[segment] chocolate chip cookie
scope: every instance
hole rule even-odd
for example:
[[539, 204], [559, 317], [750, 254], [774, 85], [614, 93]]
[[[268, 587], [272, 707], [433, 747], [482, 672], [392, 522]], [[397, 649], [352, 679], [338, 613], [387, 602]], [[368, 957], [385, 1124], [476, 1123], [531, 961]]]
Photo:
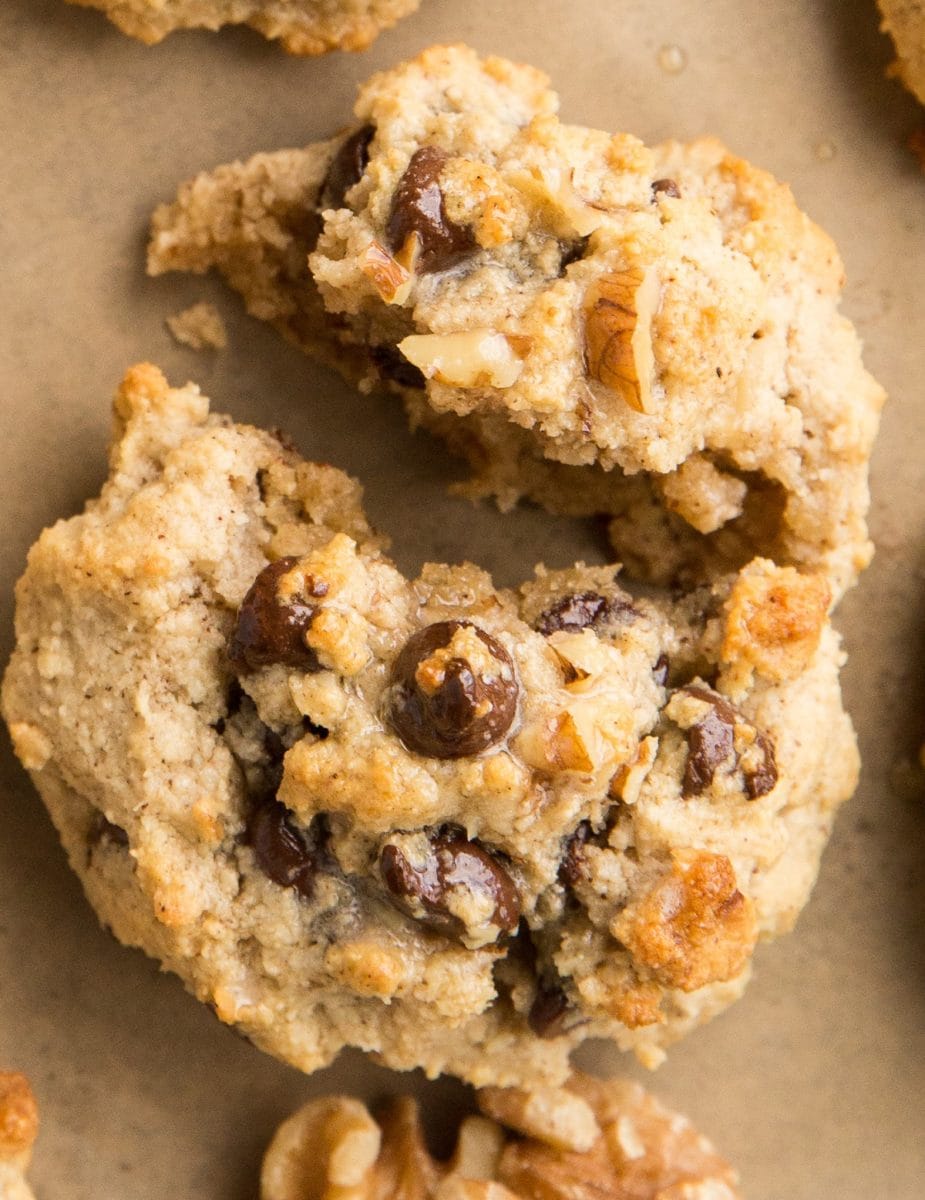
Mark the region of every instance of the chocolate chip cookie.
[[38, 1131], [38, 1112], [36, 1102], [28, 1082], [22, 1074], [0, 1070], [0, 1199], [5, 1200], [34, 1200], [33, 1194], [24, 1178], [30, 1162], [32, 1149]]
[[363, 1103], [343, 1095], [308, 1102], [279, 1128], [265, 1156], [261, 1178], [261, 1200], [302, 1200], [348, 1188], [352, 1200], [407, 1196], [423, 1200], [606, 1200], [737, 1200], [737, 1174], [684, 1117], [666, 1110], [638, 1085], [626, 1080], [602, 1081], [576, 1074], [565, 1087], [527, 1091], [499, 1088], [484, 1089], [477, 1097], [482, 1115], [465, 1117], [459, 1125], [455, 1149], [448, 1163], [435, 1160], [426, 1146], [416, 1102], [409, 1097], [395, 1098], [372, 1115]]
[[122, 941], [146, 949], [258, 1045], [308, 1071], [326, 1064], [346, 1044], [377, 1052], [390, 1066], [452, 1072], [478, 1084], [561, 1083], [571, 1049], [587, 1037], [606, 1036], [654, 1064], [667, 1045], [743, 992], [755, 943], [789, 929], [808, 896], [837, 805], [854, 789], [858, 755], [837, 682], [842, 653], [828, 620], [829, 580], [760, 558], [681, 597], [631, 595], [613, 566], [544, 570], [516, 591], [497, 589], [477, 566], [428, 564], [414, 581], [400, 575], [362, 513], [359, 485], [336, 469], [304, 462], [285, 441], [215, 414], [195, 385], [172, 389], [154, 366], [130, 370], [117, 394], [110, 480], [82, 514], [44, 531], [17, 588], [16, 644], [1, 698], [17, 754], [32, 774], [96, 911]]
[[220, 167], [186, 184], [153, 218], [149, 271], [220, 269], [256, 314], [369, 387], [380, 382], [402, 394], [412, 419], [443, 435], [474, 466], [473, 494], [496, 496], [503, 507], [525, 495], [559, 512], [608, 516], [614, 546], [631, 575], [660, 583], [692, 585], [742, 567], [754, 556], [826, 573], [838, 597], [869, 560], [867, 469], [884, 393], [862, 366], [858, 337], [837, 308], [844, 273], [834, 244], [797, 207], [789, 189], [711, 140], [649, 148], [633, 137], [563, 124], [556, 115], [557, 100], [540, 71], [458, 47], [434, 47], [403, 66], [374, 76], [360, 92], [353, 128], [332, 141]]
[[148, 44], [156, 44], [176, 29], [201, 28], [215, 30], [227, 24], [247, 24], [269, 39], [278, 39], [288, 52], [298, 55], [319, 55], [337, 49], [358, 51], [368, 47], [379, 33], [418, 8], [420, 0], [68, 0], [78, 5], [101, 9], [121, 31]]

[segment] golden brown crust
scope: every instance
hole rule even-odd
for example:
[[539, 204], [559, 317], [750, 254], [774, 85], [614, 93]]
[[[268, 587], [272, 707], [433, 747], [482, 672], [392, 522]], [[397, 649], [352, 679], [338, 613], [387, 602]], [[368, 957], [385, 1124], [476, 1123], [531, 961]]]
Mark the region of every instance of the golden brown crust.
[[646, 965], [661, 983], [687, 991], [731, 979], [744, 969], [758, 937], [752, 904], [737, 888], [735, 872], [727, 857], [706, 852], [675, 853], [670, 871], [645, 895], [627, 907], [614, 922], [613, 934], [629, 948], [637, 961]]

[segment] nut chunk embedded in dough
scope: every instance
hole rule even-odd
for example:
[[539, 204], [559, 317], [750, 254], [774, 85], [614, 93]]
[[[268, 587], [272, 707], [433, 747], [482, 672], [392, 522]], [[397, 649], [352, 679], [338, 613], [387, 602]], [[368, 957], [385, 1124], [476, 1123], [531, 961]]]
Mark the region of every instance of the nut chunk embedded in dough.
[[261, 1200], [319, 1200], [337, 1194], [356, 1200], [692, 1200], [737, 1200], [737, 1174], [684, 1117], [666, 1110], [636, 1084], [623, 1080], [601, 1081], [575, 1074], [565, 1087], [538, 1092], [490, 1088], [476, 1097], [485, 1116], [468, 1116], [460, 1122], [455, 1150], [448, 1162], [436, 1161], [426, 1147], [415, 1101], [407, 1097], [391, 1100], [374, 1121], [362, 1104], [343, 1096], [311, 1101], [281, 1125], [266, 1152], [261, 1177]]
[[29, 1165], [32, 1149], [38, 1131], [38, 1112], [36, 1102], [27, 1080], [23, 1075], [15, 1072], [0, 1071], [0, 1197], [4, 1200], [35, 1200], [24, 1178], [24, 1174]]
[[864, 369], [858, 335], [838, 310], [844, 272], [834, 243], [801, 212], [788, 188], [711, 139], [646, 147], [636, 137], [560, 123], [557, 97], [539, 71], [460, 46], [437, 46], [369, 80], [360, 90], [353, 127], [331, 141], [254, 157], [201, 174], [153, 215], [149, 271], [220, 269], [251, 310], [370, 390], [377, 382], [401, 394], [412, 419], [444, 437], [474, 468], [473, 495], [495, 495], [504, 508], [522, 495], [569, 515], [607, 515], [614, 548], [630, 574], [667, 585], [698, 583], [742, 567], [755, 556], [827, 577], [836, 600], [869, 561], [867, 474], [884, 392]]
[[[808, 897], [836, 809], [854, 788], [858, 755], [839, 691], [840, 644], [828, 621], [826, 579], [758, 561], [683, 595], [628, 593], [615, 565], [543, 569], [517, 590], [497, 588], [477, 566], [430, 563], [411, 581], [398, 571], [363, 514], [360, 485], [333, 467], [304, 462], [285, 440], [214, 413], [195, 385], [172, 389], [154, 366], [131, 369], [116, 396], [110, 479], [82, 513], [43, 532], [17, 589], [16, 647], [3, 684], [2, 705], [17, 753], [37, 783], [96, 912], [123, 942], [144, 948], [260, 1047], [310, 1072], [351, 1044], [376, 1052], [391, 1066], [454, 1073], [478, 1085], [552, 1087], [566, 1078], [570, 1051], [587, 1037], [603, 1036], [654, 1064], [668, 1045], [742, 994], [755, 941], [789, 928]], [[529, 1120], [544, 1118], [545, 1093], [536, 1093]]]
[[176, 29], [201, 28], [215, 30], [227, 24], [247, 24], [270, 39], [279, 39], [286, 50], [294, 55], [318, 55], [337, 49], [357, 51], [365, 49], [383, 29], [391, 27], [396, 21], [417, 9], [421, 0], [68, 0], [74, 4], [101, 9], [121, 31], [148, 44], [155, 44]]

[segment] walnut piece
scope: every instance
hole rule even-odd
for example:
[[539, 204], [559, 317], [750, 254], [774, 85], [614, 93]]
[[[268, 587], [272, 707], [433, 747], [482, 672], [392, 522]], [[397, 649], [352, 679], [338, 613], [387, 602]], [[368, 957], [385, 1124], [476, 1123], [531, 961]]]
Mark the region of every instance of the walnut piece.
[[312, 1101], [282, 1125], [266, 1154], [261, 1181], [261, 1200], [650, 1200], [702, 1196], [715, 1200], [736, 1200], [736, 1174], [684, 1118], [663, 1109], [637, 1085], [626, 1081], [603, 1082], [575, 1074], [564, 1088], [548, 1088], [532, 1093], [515, 1089], [488, 1088], [477, 1095], [480, 1107], [496, 1119], [472, 1116], [461, 1122], [456, 1150], [447, 1164], [437, 1162], [427, 1150], [415, 1101], [407, 1097], [393, 1099], [381, 1114], [378, 1126], [361, 1103], [340, 1096]]
[[398, 343], [398, 350], [429, 379], [453, 386], [509, 388], [515, 384], [523, 371], [523, 356], [529, 349], [529, 339], [506, 335], [490, 329], [476, 329], [458, 333], [410, 335]]
[[658, 308], [660, 293], [659, 281], [654, 268], [632, 268], [606, 273], [595, 280], [588, 290], [585, 313], [585, 331], [587, 366], [590, 377], [618, 394], [630, 408], [643, 413], [651, 411], [655, 364], [652, 341], [652, 320]]
[[670, 870], [656, 884], [625, 908], [612, 923], [612, 934], [626, 946], [639, 966], [649, 971], [664, 985], [691, 992], [709, 983], [731, 980], [746, 967], [757, 939], [757, 928], [752, 902], [739, 891], [733, 866], [725, 856], [702, 851], [675, 851]]

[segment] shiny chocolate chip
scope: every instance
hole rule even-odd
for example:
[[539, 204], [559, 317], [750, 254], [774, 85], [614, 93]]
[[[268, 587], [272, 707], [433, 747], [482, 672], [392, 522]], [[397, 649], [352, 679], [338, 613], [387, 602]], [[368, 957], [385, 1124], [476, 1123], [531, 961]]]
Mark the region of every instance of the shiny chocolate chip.
[[[238, 613], [236, 623], [228, 644], [228, 659], [235, 670], [242, 673], [275, 664], [279, 664], [307, 671], [317, 671], [321, 667], [314, 653], [306, 646], [304, 637], [316, 613], [316, 608], [302, 597], [293, 597], [284, 601], [278, 594], [279, 580], [299, 562], [296, 557], [284, 557], [270, 564], [262, 570], [246, 595]], [[316, 597], [324, 594], [326, 588], [322, 584], [313, 592]]]
[[[720, 694], [706, 687], [691, 686], [684, 689], [686, 694], [709, 703], [711, 707], [704, 717], [687, 731], [688, 753], [682, 784], [682, 796], [687, 797], [701, 794], [712, 782], [718, 767], [736, 756], [734, 740], [736, 722], [747, 724], [747, 719]], [[762, 758], [757, 768], [743, 770], [745, 789], [749, 799], [755, 799], [773, 790], [778, 778], [773, 742], [762, 731], [756, 731], [756, 744]]]
[[619, 596], [609, 598], [595, 592], [589, 591], [563, 597], [543, 612], [535, 622], [535, 629], [545, 637], [557, 631], [575, 632], [585, 628], [597, 626], [616, 617], [630, 618], [638, 615], [629, 600]]
[[448, 158], [446, 152], [434, 146], [425, 146], [415, 152], [395, 191], [386, 228], [386, 235], [392, 252], [400, 252], [412, 234], [417, 235], [418, 245], [417, 272], [427, 273], [445, 270], [473, 252], [476, 245], [471, 229], [454, 223], [447, 217], [443, 195], [439, 183], [440, 172]]
[[304, 899], [310, 899], [314, 893], [316, 877], [321, 864], [322, 856], [316, 831], [310, 830], [306, 833], [297, 828], [285, 806], [270, 796], [256, 802], [251, 809], [247, 823], [247, 841], [251, 846], [261, 870], [275, 883], [282, 887], [293, 887]]
[[590, 239], [589, 237], [584, 237], [577, 241], [563, 244], [560, 262], [560, 274], [564, 274], [568, 266], [582, 259], [586, 253]]
[[546, 1039], [557, 1037], [566, 1032], [565, 1025], [567, 1016], [571, 1010], [567, 995], [559, 983], [541, 980], [538, 981], [536, 992], [527, 1017], [529, 1027], [536, 1036]]
[[761, 762], [755, 770], [744, 772], [746, 791], [749, 799], [756, 799], [772, 791], [778, 780], [778, 773], [774, 746], [770, 738], [762, 732], [757, 732], [756, 743], [761, 754]]
[[663, 194], [672, 198], [681, 198], [680, 188], [675, 180], [670, 178], [663, 178], [653, 182], [652, 189], [653, 197], [659, 194]]
[[369, 124], [357, 130], [344, 141], [333, 157], [319, 195], [318, 206], [321, 210], [343, 208], [346, 194], [362, 177], [369, 162], [368, 148], [375, 134], [375, 128]]
[[394, 347], [382, 345], [369, 347], [369, 355], [378, 372], [381, 379], [395, 383], [402, 387], [421, 389], [426, 387], [426, 379], [420, 369], [408, 360]]
[[667, 654], [663, 653], [659, 655], [653, 668], [653, 677], [657, 685], [664, 687], [667, 683], [670, 669], [670, 661]]
[[465, 931], [464, 925], [448, 906], [448, 892], [458, 890], [478, 896], [488, 896], [495, 906], [489, 923], [506, 934], [516, 928], [520, 918], [521, 903], [514, 881], [499, 861], [477, 841], [468, 840], [460, 831], [451, 830], [436, 833], [430, 836], [430, 852], [422, 865], [413, 865], [398, 846], [390, 843], [384, 846], [380, 856], [380, 870], [387, 889], [400, 908], [428, 927], [447, 936], [460, 937]]
[[[390, 681], [387, 719], [409, 749], [425, 756], [450, 759], [478, 754], [499, 742], [511, 727], [517, 710], [518, 687], [512, 660], [502, 645], [485, 631], [468, 621], [445, 621], [426, 626], [410, 638], [393, 665]], [[474, 665], [465, 658], [442, 653], [459, 631], [471, 629], [488, 655], [480, 652]]]

